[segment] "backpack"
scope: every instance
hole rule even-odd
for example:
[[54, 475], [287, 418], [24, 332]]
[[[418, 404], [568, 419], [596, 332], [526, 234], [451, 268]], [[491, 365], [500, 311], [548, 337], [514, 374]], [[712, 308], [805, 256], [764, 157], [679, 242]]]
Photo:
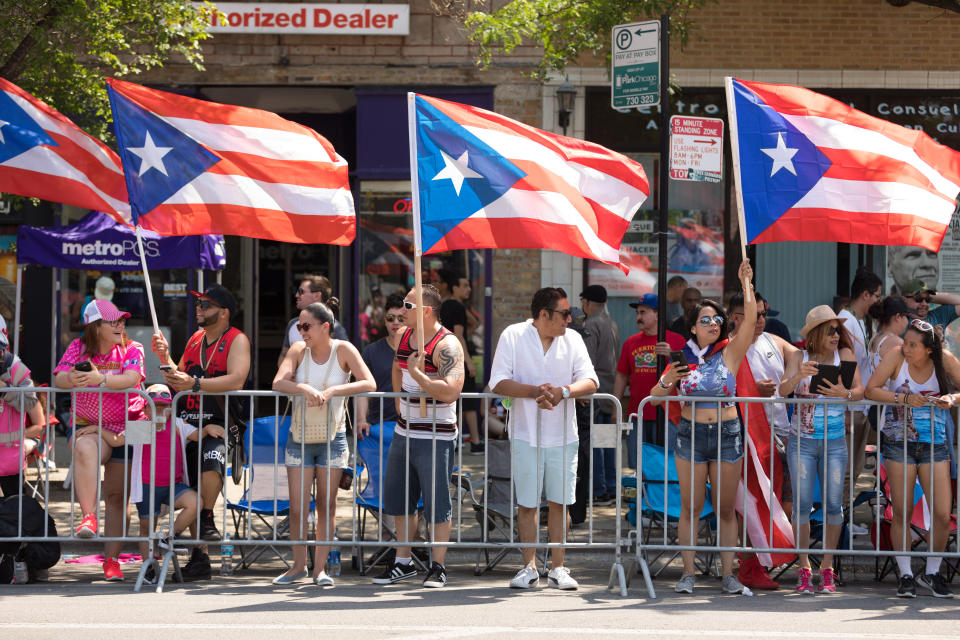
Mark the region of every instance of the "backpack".
[[[18, 537], [18, 523], [20, 516], [20, 506], [21, 496], [15, 495], [0, 499], [0, 583], [8, 583], [13, 576], [6, 577], [7, 569], [12, 570], [14, 556], [26, 563], [31, 571], [47, 569], [53, 566], [59, 561], [61, 554], [60, 543], [55, 541], [23, 542], [3, 539]], [[47, 514], [45, 509], [33, 498], [22, 495], [22, 527], [20, 535], [34, 537], [44, 535], [45, 523], [47, 528], [46, 535], [53, 538], [58, 536], [53, 518]]]

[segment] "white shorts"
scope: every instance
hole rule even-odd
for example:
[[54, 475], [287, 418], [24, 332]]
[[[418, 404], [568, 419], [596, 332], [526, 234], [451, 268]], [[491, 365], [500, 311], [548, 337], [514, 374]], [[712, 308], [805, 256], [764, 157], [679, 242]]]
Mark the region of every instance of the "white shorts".
[[565, 446], [545, 447], [537, 447], [521, 440], [513, 440], [513, 469], [517, 502], [521, 507], [535, 508], [539, 506], [541, 493], [545, 492], [547, 501], [567, 505], [575, 503], [575, 492], [577, 468], [578, 441], [568, 442]]

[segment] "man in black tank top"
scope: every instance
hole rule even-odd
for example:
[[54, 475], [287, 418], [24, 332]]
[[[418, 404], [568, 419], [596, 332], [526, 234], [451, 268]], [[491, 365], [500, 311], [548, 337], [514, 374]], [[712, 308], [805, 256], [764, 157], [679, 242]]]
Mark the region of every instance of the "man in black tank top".
[[[416, 342], [417, 312], [415, 291], [409, 292], [404, 301], [407, 330], [401, 337], [392, 374], [394, 392], [425, 393], [432, 397], [426, 401], [426, 412], [422, 412], [420, 399], [397, 399], [398, 422], [389, 450], [383, 486], [384, 514], [395, 516], [398, 542], [408, 542], [416, 531], [418, 522], [417, 505], [422, 496], [423, 510], [434, 542], [449, 542], [452, 508], [449, 488], [457, 439], [456, 404], [464, 384], [464, 354], [456, 337], [440, 325], [437, 315], [442, 300], [435, 286], [425, 285], [422, 291], [425, 354]], [[412, 563], [410, 546], [397, 547], [395, 563], [373, 579], [374, 584], [390, 584], [415, 577], [418, 573]], [[423, 585], [427, 587], [444, 587], [447, 579], [444, 564], [446, 547], [432, 548], [432, 562]]]

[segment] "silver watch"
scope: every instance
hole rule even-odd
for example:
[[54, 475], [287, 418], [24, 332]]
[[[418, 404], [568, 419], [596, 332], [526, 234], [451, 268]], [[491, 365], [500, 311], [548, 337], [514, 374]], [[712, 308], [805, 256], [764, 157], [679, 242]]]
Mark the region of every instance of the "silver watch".
[[562, 398], [563, 400], [569, 399], [571, 395], [570, 391], [568, 387], [565, 386], [561, 388], [561, 392]]

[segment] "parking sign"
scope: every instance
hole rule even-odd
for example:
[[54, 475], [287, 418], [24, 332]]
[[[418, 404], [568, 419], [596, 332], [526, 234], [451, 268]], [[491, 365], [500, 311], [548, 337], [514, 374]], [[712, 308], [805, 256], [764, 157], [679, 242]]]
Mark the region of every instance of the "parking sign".
[[612, 32], [612, 43], [611, 104], [614, 109], [658, 105], [660, 98], [660, 21], [650, 21], [615, 26]]

